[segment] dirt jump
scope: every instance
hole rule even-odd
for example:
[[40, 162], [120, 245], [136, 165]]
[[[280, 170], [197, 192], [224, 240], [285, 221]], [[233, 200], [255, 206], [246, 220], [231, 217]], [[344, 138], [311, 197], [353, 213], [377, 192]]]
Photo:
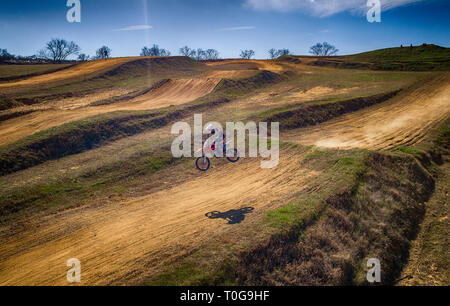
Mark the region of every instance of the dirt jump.
[[[299, 167], [300, 161], [305, 157], [286, 151], [282, 156], [279, 167], [275, 169], [261, 169], [259, 160], [248, 160], [238, 165], [227, 165], [211, 173], [174, 187], [139, 198], [109, 206], [95, 207], [87, 207], [66, 211], [58, 215], [32, 221], [24, 231], [2, 237], [2, 247], [0, 251], [0, 285], [67, 285], [65, 260], [67, 256], [75, 257], [83, 262], [83, 285], [125, 284], [131, 280], [136, 281], [160, 267], [165, 261], [184, 254], [211, 235], [219, 233], [230, 227], [225, 220], [206, 218], [205, 214], [212, 211], [238, 210], [244, 207], [251, 207], [260, 212], [269, 208], [273, 209], [289, 201], [291, 196], [308, 187], [308, 182], [320, 173]], [[246, 215], [246, 222], [252, 222], [252, 213]]]
[[128, 101], [108, 105], [81, 107], [73, 109], [64, 109], [52, 108], [34, 112], [30, 114], [2, 122], [0, 122], [0, 145], [5, 145], [16, 141], [22, 138], [43, 130], [69, 122], [104, 113], [127, 110], [149, 110], [187, 103], [203, 96], [211, 92], [219, 82], [221, 78], [206, 78], [180, 79], [168, 80], [164, 85], [148, 93]]
[[[226, 164], [202, 175], [198, 174], [194, 179], [138, 198], [131, 198], [108, 205], [85, 205], [48, 216], [24, 221], [25, 227], [0, 226], [0, 285], [67, 285], [65, 264], [68, 258], [77, 258], [83, 263], [82, 285], [120, 285], [134, 283], [139, 284], [146, 277], [157, 273], [164, 263], [188, 254], [197, 245], [212, 235], [224, 232], [229, 226], [225, 220], [208, 218], [205, 214], [216, 211], [223, 212], [250, 207], [254, 209], [246, 215], [246, 223], [254, 222], [254, 215], [285, 205], [297, 194], [319, 186], [309, 185], [322, 173], [301, 167], [304, 156], [285, 148], [281, 153], [279, 166], [274, 169], [261, 169], [259, 159], [248, 159], [236, 164]], [[450, 73], [441, 74], [417, 87], [406, 91], [387, 102], [348, 114], [316, 126], [282, 132], [282, 140], [325, 147], [383, 149], [419, 142], [432, 126], [449, 115], [450, 109]], [[158, 88], [131, 100], [107, 105], [67, 109], [51, 109], [39, 111], [0, 123], [0, 145], [5, 145], [42, 130], [93, 115], [121, 110], [148, 110], [186, 103], [208, 94], [214, 89], [223, 77], [246, 75], [253, 72], [252, 65], [259, 69], [276, 71], [283, 68], [272, 62], [230, 60], [208, 63], [209, 67], [228, 66], [229, 71], [208, 72], [201, 76], [189, 79], [171, 79]], [[0, 84], [0, 88], [4, 87], [36, 85], [79, 75], [81, 66], [83, 73], [132, 60], [128, 58], [111, 61], [86, 63], [63, 72], [33, 78], [14, 83]], [[244, 63], [244, 67], [239, 71], [235, 67]]]
[[141, 58], [126, 57], [128, 58], [117, 58], [105, 60], [100, 60], [92, 61], [76, 65], [72, 67], [56, 72], [42, 75], [38, 76], [15, 82], [5, 83], [0, 83], [0, 89], [7, 88], [17, 87], [22, 86], [32, 86], [69, 79], [97, 72], [111, 67], [129, 62]]
[[420, 142], [430, 128], [447, 117], [450, 111], [450, 74], [446, 73], [430, 80], [418, 87], [394, 98], [391, 101], [339, 117], [335, 119], [313, 127], [293, 130], [283, 133], [283, 139], [289, 141], [315, 146], [346, 149], [353, 148], [364, 148], [376, 150], [387, 149]]
[[[149, 110], [184, 104], [195, 100], [212, 92], [219, 82], [225, 78], [237, 78], [249, 76], [256, 72], [251, 69], [214, 70], [207, 71], [197, 77], [191, 78], [170, 79], [161, 86], [135, 98], [121, 102], [106, 105], [94, 106], [88, 104], [105, 99], [113, 98], [115, 94], [120, 95], [128, 92], [115, 88], [105, 92], [87, 95], [82, 98], [62, 100], [38, 106], [22, 107], [21, 111], [31, 109], [35, 112], [19, 117], [0, 122], [0, 146], [9, 144], [40, 131], [91, 116], [117, 111], [130, 111]], [[66, 79], [99, 71], [103, 69], [143, 58], [120, 58], [103, 61], [96, 61], [83, 64], [61, 71], [28, 79], [14, 83], [0, 84], [0, 88], [5, 87], [20, 87], [45, 83]], [[252, 67], [256, 67], [253, 62]]]

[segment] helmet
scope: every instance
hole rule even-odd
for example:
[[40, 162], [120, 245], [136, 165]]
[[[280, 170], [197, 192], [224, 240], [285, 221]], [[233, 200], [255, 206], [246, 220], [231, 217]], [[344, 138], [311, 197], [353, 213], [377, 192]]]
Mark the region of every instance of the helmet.
[[208, 131], [213, 135], [215, 135], [216, 131], [213, 125], [214, 124], [209, 124], [206, 128], [207, 132]]

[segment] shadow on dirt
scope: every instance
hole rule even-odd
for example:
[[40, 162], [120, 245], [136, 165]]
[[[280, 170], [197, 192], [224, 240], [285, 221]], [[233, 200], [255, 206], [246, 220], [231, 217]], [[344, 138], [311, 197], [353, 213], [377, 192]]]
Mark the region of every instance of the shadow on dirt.
[[242, 222], [245, 218], [245, 215], [252, 212], [255, 209], [252, 207], [247, 207], [236, 210], [230, 210], [226, 212], [221, 213], [223, 212], [216, 211], [210, 212], [204, 215], [210, 219], [223, 219], [229, 222], [227, 223], [230, 224], [238, 224]]

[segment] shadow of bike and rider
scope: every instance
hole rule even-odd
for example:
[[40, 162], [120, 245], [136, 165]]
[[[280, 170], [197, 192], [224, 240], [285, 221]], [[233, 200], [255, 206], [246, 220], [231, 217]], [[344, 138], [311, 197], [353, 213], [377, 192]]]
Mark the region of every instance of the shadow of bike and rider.
[[206, 214], [205, 216], [210, 219], [223, 219], [229, 222], [227, 223], [229, 224], [238, 224], [242, 222], [245, 218], [245, 215], [250, 213], [255, 209], [252, 207], [247, 207], [236, 210], [230, 210], [226, 212], [213, 211]]

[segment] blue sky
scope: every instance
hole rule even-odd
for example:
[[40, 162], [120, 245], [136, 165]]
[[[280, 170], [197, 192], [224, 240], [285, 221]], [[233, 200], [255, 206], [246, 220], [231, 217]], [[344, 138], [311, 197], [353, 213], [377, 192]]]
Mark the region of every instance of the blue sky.
[[450, 0], [383, 0], [382, 23], [369, 23], [365, 17], [367, 0], [81, 0], [81, 23], [69, 23], [66, 19], [66, 0], [2, 0], [0, 8], [0, 48], [6, 48], [11, 54], [34, 55], [52, 37], [60, 37], [77, 42], [85, 54], [94, 55], [97, 48], [106, 45], [112, 49], [114, 57], [139, 55], [141, 47], [155, 43], [171, 51], [173, 55], [178, 54], [178, 49], [185, 45], [195, 48], [216, 48], [223, 58], [237, 57], [242, 49], [255, 49], [257, 58], [266, 58], [268, 48], [289, 48], [293, 54], [308, 54], [309, 47], [317, 42], [326, 41], [335, 45], [340, 50], [339, 54], [349, 54], [387, 47], [414, 44], [431, 43], [450, 47]]

